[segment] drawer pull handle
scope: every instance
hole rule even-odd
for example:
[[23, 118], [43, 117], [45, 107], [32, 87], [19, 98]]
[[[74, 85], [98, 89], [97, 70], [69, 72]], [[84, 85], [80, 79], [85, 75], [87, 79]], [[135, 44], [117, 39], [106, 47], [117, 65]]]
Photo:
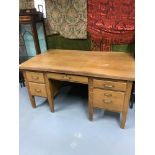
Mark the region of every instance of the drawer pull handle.
[[111, 94], [105, 93], [104, 96], [111, 97], [113, 95]]
[[66, 75], [67, 76], [63, 76], [64, 79], [70, 80], [72, 78], [70, 77]]
[[31, 77], [35, 80], [39, 79], [39, 77], [33, 76]]
[[104, 84], [104, 87], [107, 88], [113, 88], [115, 86], [112, 85]]
[[105, 100], [104, 98], [103, 102], [107, 104], [111, 104], [112, 102], [112, 100]]
[[39, 89], [35, 89], [36, 92], [39, 93], [42, 91]]

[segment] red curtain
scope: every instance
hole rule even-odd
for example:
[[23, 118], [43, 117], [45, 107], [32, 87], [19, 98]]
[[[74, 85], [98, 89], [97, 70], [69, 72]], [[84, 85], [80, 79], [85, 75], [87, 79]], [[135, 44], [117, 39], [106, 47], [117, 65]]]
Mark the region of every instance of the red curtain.
[[101, 50], [111, 50], [111, 45], [114, 44], [124, 44], [133, 43], [134, 41], [135, 20], [135, 0], [88, 0], [88, 14], [87, 12], [88, 23], [87, 28], [92, 40], [96, 41], [97, 42], [101, 42]]

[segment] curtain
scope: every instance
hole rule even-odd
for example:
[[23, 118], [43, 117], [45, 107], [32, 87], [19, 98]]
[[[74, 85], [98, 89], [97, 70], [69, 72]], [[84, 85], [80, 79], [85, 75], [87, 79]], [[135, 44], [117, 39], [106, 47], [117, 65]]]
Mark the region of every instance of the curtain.
[[34, 5], [34, 0], [19, 0], [19, 8], [22, 9], [28, 9], [35, 8]]
[[94, 42], [98, 43], [100, 50], [111, 50], [111, 45], [114, 44], [123, 44], [133, 43], [134, 41], [135, 18], [135, 1], [133, 0], [88, 0], [88, 11], [87, 16], [88, 20], [88, 24], [87, 28], [91, 38]]
[[55, 34], [59, 34], [64, 37], [66, 38], [75, 39], [86, 39], [87, 37], [87, 0], [45, 0], [46, 9], [47, 15], [47, 19], [45, 20], [47, 35]]

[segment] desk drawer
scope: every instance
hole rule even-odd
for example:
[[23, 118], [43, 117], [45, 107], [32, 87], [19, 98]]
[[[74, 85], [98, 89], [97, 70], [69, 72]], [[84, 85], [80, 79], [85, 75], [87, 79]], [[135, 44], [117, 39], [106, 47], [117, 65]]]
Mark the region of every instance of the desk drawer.
[[48, 75], [48, 78], [50, 78], [58, 80], [67, 81], [81, 83], [88, 84], [88, 77], [74, 75], [64, 74], [59, 73], [61, 74], [55, 73], [48, 73], [47, 77]]
[[45, 84], [41, 84], [30, 82], [29, 83], [29, 88], [32, 95], [36, 96], [47, 97], [46, 89]]
[[44, 83], [44, 77], [43, 73], [35, 72], [26, 71], [26, 76], [28, 81], [40, 83]]
[[108, 90], [94, 89], [93, 90], [93, 106], [95, 107], [102, 108], [115, 111], [122, 111], [124, 99], [125, 94], [122, 92], [117, 92]]
[[95, 79], [93, 81], [93, 87], [98, 88], [106, 89], [110, 90], [125, 91], [126, 91], [126, 82], [115, 81], [103, 80], [105, 79], [101, 80]]

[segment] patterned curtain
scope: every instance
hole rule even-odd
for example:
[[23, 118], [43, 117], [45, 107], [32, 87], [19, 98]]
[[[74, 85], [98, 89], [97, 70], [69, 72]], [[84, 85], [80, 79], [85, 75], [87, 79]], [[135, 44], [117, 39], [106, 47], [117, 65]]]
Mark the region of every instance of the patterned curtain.
[[133, 43], [134, 41], [135, 18], [135, 1], [133, 0], [88, 0], [88, 11], [87, 15], [88, 21], [88, 26], [87, 26], [93, 45], [92, 49], [95, 50], [107, 50], [107, 51], [111, 50], [112, 44], [124, 44]]
[[46, 10], [47, 14], [47, 18], [45, 22], [46, 26], [47, 35], [55, 34], [59, 34], [63, 36], [64, 37], [72, 39], [86, 39], [87, 37], [87, 0], [45, 0]]
[[34, 0], [19, 0], [19, 8], [22, 9], [28, 9], [35, 8], [34, 5]]

